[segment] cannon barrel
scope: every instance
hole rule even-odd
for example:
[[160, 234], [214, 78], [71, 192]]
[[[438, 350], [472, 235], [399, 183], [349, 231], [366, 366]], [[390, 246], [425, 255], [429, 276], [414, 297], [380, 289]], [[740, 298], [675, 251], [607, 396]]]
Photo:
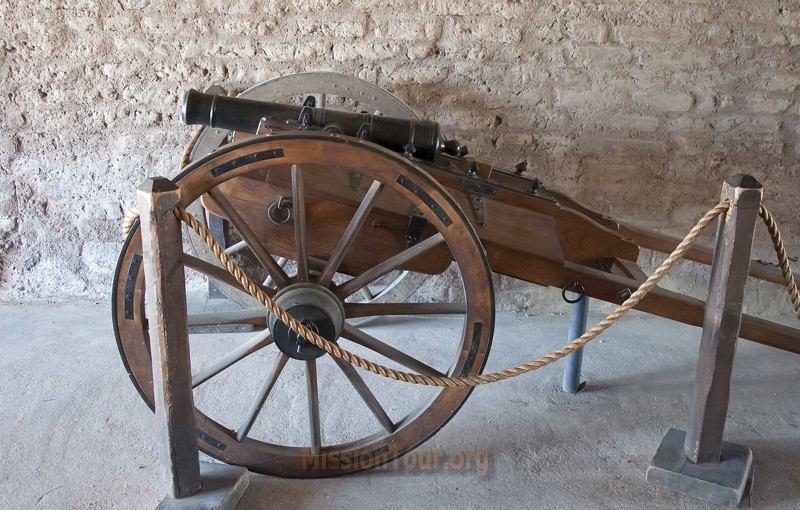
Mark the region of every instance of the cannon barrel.
[[182, 111], [183, 122], [190, 125], [197, 124], [232, 130], [256, 133], [262, 118], [280, 121], [297, 121], [326, 130], [360, 137], [395, 151], [413, 153], [414, 157], [431, 161], [441, 152], [457, 156], [463, 155], [466, 149], [454, 140], [445, 141], [440, 132], [439, 124], [431, 121], [402, 119], [363, 113], [351, 113], [307, 106], [298, 106], [202, 93], [191, 88], [184, 96]]

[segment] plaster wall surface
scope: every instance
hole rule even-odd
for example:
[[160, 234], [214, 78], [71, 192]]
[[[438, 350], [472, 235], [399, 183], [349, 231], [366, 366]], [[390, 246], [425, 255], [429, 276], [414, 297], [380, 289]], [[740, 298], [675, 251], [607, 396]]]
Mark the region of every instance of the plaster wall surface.
[[[724, 177], [748, 172], [764, 183], [766, 203], [780, 222], [791, 254], [800, 254], [800, 146], [800, 3], [780, 1], [614, 1], [592, 2], [394, 0], [390, 2], [291, 0], [46, 0], [22, 2], [0, 2], [0, 300], [107, 296], [120, 241], [118, 228], [125, 209], [133, 205], [135, 188], [146, 176], [171, 175], [191, 130], [179, 121], [179, 102], [184, 90], [217, 84], [236, 91], [266, 79], [299, 71], [330, 70], [358, 76], [393, 92], [423, 115], [441, 123], [449, 136], [463, 139], [474, 152], [506, 168], [526, 159], [530, 174], [602, 213], [680, 237], [717, 200]], [[755, 257], [770, 260], [774, 257], [764, 230], [756, 238]], [[761, 307], [787, 309], [781, 288], [774, 291]], [[688, 270], [677, 285], [702, 290], [695, 271]], [[499, 297], [512, 296], [521, 292], [517, 283], [501, 283]]]

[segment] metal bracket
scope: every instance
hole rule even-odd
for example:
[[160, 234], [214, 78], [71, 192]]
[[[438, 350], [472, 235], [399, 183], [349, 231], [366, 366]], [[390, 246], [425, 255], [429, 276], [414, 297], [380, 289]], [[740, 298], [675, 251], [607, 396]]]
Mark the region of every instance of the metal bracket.
[[300, 125], [300, 130], [305, 130], [310, 128], [311, 124], [312, 113], [313, 109], [309, 106], [303, 106], [299, 115], [298, 122]]
[[482, 178], [474, 177], [471, 175], [462, 176], [458, 178], [458, 184], [466, 188], [466, 193], [473, 211], [476, 223], [480, 227], [486, 227], [486, 219], [484, 203], [484, 195], [496, 195], [497, 188]]
[[371, 132], [372, 126], [370, 123], [363, 123], [359, 128], [356, 137], [363, 140], [370, 140], [371, 136]]
[[473, 191], [468, 191], [467, 195], [470, 201], [477, 225], [481, 227], [486, 227], [484, 206], [483, 195], [477, 192]]
[[472, 192], [484, 195], [496, 195], [497, 187], [483, 179], [466, 176], [462, 176], [458, 178], [457, 184], [466, 188], [467, 188], [468, 192]]

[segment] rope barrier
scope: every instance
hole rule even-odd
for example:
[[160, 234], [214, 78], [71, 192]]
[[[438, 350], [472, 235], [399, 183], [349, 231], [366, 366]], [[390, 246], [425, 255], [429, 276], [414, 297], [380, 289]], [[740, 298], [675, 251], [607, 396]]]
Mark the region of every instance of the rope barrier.
[[128, 235], [135, 222], [139, 219], [139, 211], [137, 207], [132, 207], [125, 213], [121, 227], [121, 234], [123, 239], [127, 238]]
[[447, 387], [472, 387], [504, 380], [533, 371], [553, 363], [586, 345], [615, 323], [640, 302], [684, 255], [706, 227], [718, 216], [728, 210], [729, 202], [721, 202], [708, 211], [698, 222], [670, 255], [638, 289], [609, 315], [588, 331], [570, 343], [545, 355], [513, 367], [486, 374], [459, 377], [422, 375], [394, 369], [369, 360], [346, 350], [307, 328], [275, 303], [271, 298], [252, 281], [224, 250], [207, 229], [193, 216], [183, 209], [175, 208], [174, 213], [178, 218], [188, 224], [206, 243], [226, 268], [250, 295], [254, 297], [281, 321], [298, 334], [332, 356], [386, 378], [421, 385]]
[[180, 159], [179, 164], [178, 171], [180, 171], [191, 163], [191, 152], [192, 152], [204, 130], [202, 126], [196, 129], [185, 146]]
[[785, 248], [777, 223], [769, 211], [762, 205], [759, 207], [759, 215], [766, 225], [772, 240], [787, 289], [791, 301], [798, 319], [800, 319], [800, 294], [789, 264], [789, 260]]

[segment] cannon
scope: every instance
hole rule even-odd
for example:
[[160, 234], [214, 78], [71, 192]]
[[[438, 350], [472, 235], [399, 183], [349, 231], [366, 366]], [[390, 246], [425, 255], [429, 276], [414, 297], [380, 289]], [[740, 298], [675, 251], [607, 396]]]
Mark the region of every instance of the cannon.
[[282, 124], [296, 120], [300, 129], [317, 128], [327, 132], [341, 133], [367, 140], [395, 151], [403, 152], [433, 162], [436, 156], [443, 153], [458, 156], [466, 154], [465, 148], [455, 140], [444, 141], [438, 124], [430, 121], [382, 116], [369, 113], [352, 113], [315, 107], [316, 101], [312, 95], [303, 106], [298, 106], [230, 97], [217, 94], [206, 94], [190, 89], [184, 96], [182, 112], [183, 121], [187, 124], [195, 124], [257, 134], [262, 121]]
[[[184, 119], [206, 125], [187, 166], [173, 180], [181, 192], [179, 205], [216, 228], [215, 236], [277, 302], [299, 320], [329, 340], [419, 374], [464, 376], [481, 373], [488, 356], [496, 320], [492, 276], [497, 273], [547, 287], [578, 289], [587, 296], [619, 304], [647, 278], [637, 263], [640, 247], [668, 254], [680, 240], [604, 217], [519, 171], [500, 169], [471, 157], [459, 142], [444, 139], [436, 123], [415, 119], [411, 110], [389, 94], [363, 82], [324, 73], [310, 73], [263, 83], [235, 98], [192, 91], [185, 96]], [[237, 305], [232, 309], [190, 311], [197, 431], [200, 448], [213, 457], [263, 473], [291, 477], [320, 477], [344, 474], [384, 464], [420, 445], [448, 422], [470, 394], [471, 388], [389, 387], [303, 340], [255, 303], [197, 239], [190, 239], [195, 252], [181, 255], [190, 288], [203, 278], [214, 280]], [[122, 359], [143, 399], [153, 407], [153, 389], [144, 290], [141, 233], [135, 224], [125, 241], [115, 275], [113, 297], [115, 331]], [[705, 302], [658, 287], [636, 306], [640, 310], [691, 325], [702, 326]], [[741, 338], [800, 354], [800, 330], [751, 316], [742, 316]], [[425, 335], [388, 335], [377, 318], [427, 317]], [[778, 269], [754, 261], [749, 268], [750, 276], [779, 284], [783, 281]], [[434, 276], [450, 290], [415, 301], [413, 290]], [[696, 246], [686, 253], [689, 259], [709, 264], [713, 250]], [[326, 402], [319, 388], [339, 394], [336, 406]], [[294, 395], [305, 392], [308, 404], [296, 409]], [[299, 443], [291, 431], [307, 428], [307, 439]]]

